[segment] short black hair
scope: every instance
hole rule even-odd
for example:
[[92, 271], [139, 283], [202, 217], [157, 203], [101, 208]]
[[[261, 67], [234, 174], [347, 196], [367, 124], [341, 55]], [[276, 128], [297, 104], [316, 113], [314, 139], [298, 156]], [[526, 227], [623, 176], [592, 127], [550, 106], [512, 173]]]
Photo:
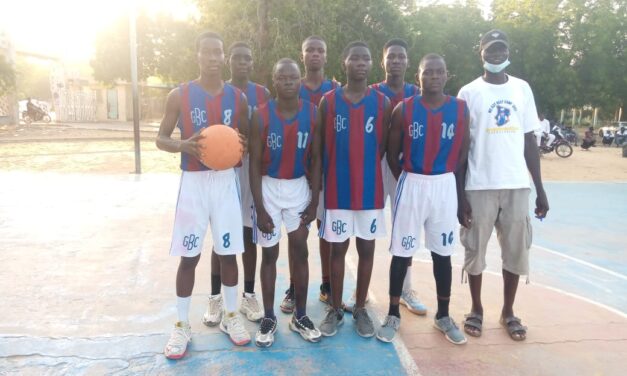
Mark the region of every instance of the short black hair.
[[445, 60], [444, 59], [441, 55], [434, 53], [429, 53], [424, 56], [421, 59], [418, 65], [418, 69], [420, 70], [423, 65], [423, 63], [427, 61], [428, 60], [441, 60], [446, 64]]
[[196, 51], [198, 51], [200, 47], [200, 44], [203, 39], [211, 38], [219, 40], [224, 46], [224, 42], [222, 38], [218, 33], [210, 31], [206, 31], [202, 33], [196, 38]]
[[301, 50], [307, 42], [314, 40], [319, 41], [325, 44], [326, 47], [326, 42], [322, 37], [315, 35], [311, 35], [304, 40], [301, 45]]
[[275, 63], [272, 70], [272, 72], [273, 76], [279, 66], [283, 64], [294, 64], [298, 69], [300, 72], [300, 68], [298, 64], [294, 59], [290, 58], [281, 58]]
[[403, 47], [407, 52], [408, 48], [408, 45], [406, 41], [402, 39], [398, 38], [394, 38], [389, 40], [384, 44], [383, 48], [383, 52], [385, 55], [385, 53], [389, 47], [394, 46], [398, 46]]
[[349, 53], [351, 48], [356, 47], [364, 47], [368, 49], [370, 52], [370, 50], [366, 42], [362, 41], [352, 41], [343, 49], [342, 54], [342, 59], [345, 60]]
[[231, 55], [233, 50], [233, 49], [238, 48], [240, 47], [250, 49], [252, 52], [252, 49], [250, 45], [246, 42], [242, 41], [236, 41], [229, 46], [228, 50], [228, 54]]

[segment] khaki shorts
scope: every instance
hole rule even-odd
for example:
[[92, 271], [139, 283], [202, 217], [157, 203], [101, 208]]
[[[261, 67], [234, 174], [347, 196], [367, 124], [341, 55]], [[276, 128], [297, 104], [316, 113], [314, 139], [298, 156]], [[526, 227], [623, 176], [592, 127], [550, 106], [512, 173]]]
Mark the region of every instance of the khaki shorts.
[[496, 228], [498, 240], [501, 248], [502, 268], [514, 274], [527, 276], [529, 268], [529, 250], [532, 240], [532, 230], [529, 215], [529, 199], [530, 189], [523, 189], [483, 190], [466, 191], [466, 196], [472, 210], [472, 225], [470, 229], [462, 227], [460, 231], [460, 240], [465, 248], [465, 255], [464, 268], [469, 275], [480, 275], [486, 269], [486, 255], [487, 245], [494, 227]]

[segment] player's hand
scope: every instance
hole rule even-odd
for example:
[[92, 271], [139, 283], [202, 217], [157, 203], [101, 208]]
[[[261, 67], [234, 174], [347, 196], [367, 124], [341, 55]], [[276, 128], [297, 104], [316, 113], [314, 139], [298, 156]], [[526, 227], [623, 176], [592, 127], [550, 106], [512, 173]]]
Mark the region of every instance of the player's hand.
[[458, 220], [461, 226], [466, 227], [464, 228], [470, 229], [472, 225], [472, 210], [470, 205], [465, 197], [460, 200], [458, 208]]
[[238, 132], [240, 144], [242, 146], [243, 154], [244, 156], [248, 151], [247, 147], [248, 145], [248, 141], [247, 137], [243, 134]]
[[547, 197], [545, 191], [542, 189], [537, 192], [536, 204], [535, 213], [536, 218], [541, 219], [545, 218], [549, 209], [549, 206]]
[[181, 141], [181, 152], [187, 153], [187, 154], [191, 155], [197, 159], [199, 159], [202, 152], [202, 147], [199, 142], [204, 136], [199, 132], [194, 133], [191, 137], [185, 140]]
[[256, 212], [257, 214], [257, 226], [263, 233], [268, 234], [273, 234], [275, 226], [272, 219], [264, 208], [257, 208]]
[[317, 207], [317, 203], [315, 206], [311, 201], [304, 211], [300, 213], [301, 221], [301, 226], [305, 226], [312, 222], [316, 217]]

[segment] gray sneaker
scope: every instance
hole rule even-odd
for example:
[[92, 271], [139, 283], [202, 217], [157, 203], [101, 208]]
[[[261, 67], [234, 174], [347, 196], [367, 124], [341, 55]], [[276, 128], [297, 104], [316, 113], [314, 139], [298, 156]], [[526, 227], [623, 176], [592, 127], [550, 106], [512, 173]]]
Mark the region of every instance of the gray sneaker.
[[358, 334], [363, 337], [371, 337], [375, 335], [375, 331], [373, 322], [367, 311], [364, 307], [354, 309], [353, 313], [353, 317], [355, 321], [355, 327]]
[[320, 332], [324, 336], [333, 336], [337, 333], [338, 327], [344, 323], [343, 316], [343, 310], [337, 310], [332, 307], [328, 307], [326, 316], [321, 323], [319, 327]]
[[380, 340], [387, 343], [392, 342], [400, 326], [400, 318], [392, 315], [388, 315], [385, 319], [383, 324], [377, 333], [376, 337]]
[[434, 326], [445, 334], [446, 339], [452, 343], [459, 345], [464, 344], [468, 341], [467, 340], [463, 333], [459, 330], [453, 319], [448, 316], [446, 316], [439, 319], [434, 318]]

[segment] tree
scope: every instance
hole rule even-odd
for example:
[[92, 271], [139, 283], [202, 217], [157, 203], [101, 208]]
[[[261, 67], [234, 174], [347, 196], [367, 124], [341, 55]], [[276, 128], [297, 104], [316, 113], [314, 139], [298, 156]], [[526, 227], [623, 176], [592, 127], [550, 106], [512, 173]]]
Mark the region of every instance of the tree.
[[5, 58], [4, 56], [0, 56], [0, 96], [4, 95], [11, 91], [11, 90], [15, 88], [16, 78], [15, 71], [13, 68]]

